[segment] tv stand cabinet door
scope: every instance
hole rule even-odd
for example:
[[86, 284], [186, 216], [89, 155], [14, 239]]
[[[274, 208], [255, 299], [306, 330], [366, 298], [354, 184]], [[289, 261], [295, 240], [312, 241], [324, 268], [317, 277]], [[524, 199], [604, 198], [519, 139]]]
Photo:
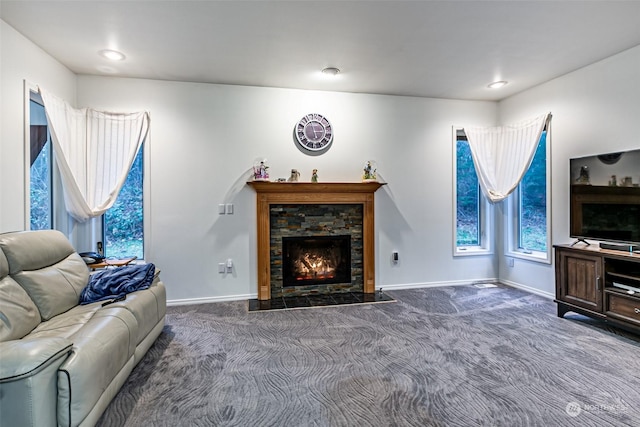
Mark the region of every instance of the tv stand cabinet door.
[[603, 290], [602, 281], [603, 261], [602, 257], [598, 256], [589, 255], [566, 249], [556, 248], [556, 298], [560, 301], [598, 313], [603, 313]]

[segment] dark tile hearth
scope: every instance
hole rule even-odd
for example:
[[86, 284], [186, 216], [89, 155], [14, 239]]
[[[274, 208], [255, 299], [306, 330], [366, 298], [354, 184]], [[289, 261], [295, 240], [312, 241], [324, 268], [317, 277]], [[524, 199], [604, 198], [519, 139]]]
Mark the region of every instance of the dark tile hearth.
[[279, 310], [301, 308], [357, 304], [384, 302], [391, 302], [395, 300], [381, 291], [378, 291], [372, 294], [359, 292], [336, 293], [323, 295], [316, 294], [304, 296], [284, 297], [279, 297], [268, 300], [263, 300], [253, 299], [249, 300], [249, 311], [258, 311]]

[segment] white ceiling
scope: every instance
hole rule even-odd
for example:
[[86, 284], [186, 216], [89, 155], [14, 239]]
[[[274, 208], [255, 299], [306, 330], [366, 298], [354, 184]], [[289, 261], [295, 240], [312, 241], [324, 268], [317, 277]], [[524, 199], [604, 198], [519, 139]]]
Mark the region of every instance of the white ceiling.
[[[499, 100], [640, 44], [640, 1], [257, 1], [64, 1], [0, 0], [0, 18], [13, 27], [77, 74], [121, 76], [154, 79], [431, 97], [476, 100]], [[105, 48], [117, 49], [126, 55], [126, 61], [110, 62], [96, 53]], [[318, 70], [329, 66], [339, 67], [343, 72], [333, 81], [324, 80]], [[508, 80], [509, 84], [501, 89], [488, 89], [486, 84], [496, 80]]]

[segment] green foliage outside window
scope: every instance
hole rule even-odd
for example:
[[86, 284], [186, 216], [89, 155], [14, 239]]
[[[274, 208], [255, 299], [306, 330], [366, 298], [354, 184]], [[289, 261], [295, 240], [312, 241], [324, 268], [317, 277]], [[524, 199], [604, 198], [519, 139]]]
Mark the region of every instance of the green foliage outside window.
[[456, 210], [457, 214], [456, 223], [456, 246], [479, 246], [481, 242], [480, 239], [480, 193], [478, 180], [469, 145], [466, 140], [457, 140], [456, 145]]
[[51, 159], [50, 148], [51, 144], [47, 142], [30, 168], [30, 230], [38, 230], [51, 229], [51, 171], [50, 167]]
[[131, 169], [114, 205], [104, 214], [103, 228], [104, 232], [104, 244], [105, 256], [109, 257], [120, 258], [134, 256], [140, 258], [144, 257], [143, 238], [143, 148], [140, 148]]
[[547, 252], [547, 184], [546, 179], [547, 173], [546, 150], [546, 130], [542, 134], [533, 160], [519, 187], [520, 195], [519, 218], [519, 232], [518, 247], [525, 250]]

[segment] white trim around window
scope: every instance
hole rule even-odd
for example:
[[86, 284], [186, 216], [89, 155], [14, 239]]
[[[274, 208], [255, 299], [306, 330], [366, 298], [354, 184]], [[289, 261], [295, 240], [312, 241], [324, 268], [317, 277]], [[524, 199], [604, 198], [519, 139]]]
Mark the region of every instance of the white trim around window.
[[469, 256], [490, 255], [494, 254], [493, 243], [494, 209], [492, 205], [483, 194], [478, 186], [478, 210], [479, 216], [478, 220], [479, 236], [480, 241], [478, 245], [458, 245], [458, 239], [457, 220], [458, 216], [457, 207], [457, 145], [458, 137], [460, 132], [464, 133], [462, 126], [452, 126], [452, 165], [453, 183], [452, 187], [453, 201], [453, 229], [452, 238], [453, 256]]
[[541, 263], [551, 264], [552, 246], [551, 240], [552, 232], [551, 226], [552, 222], [551, 195], [551, 132], [550, 125], [548, 125], [546, 135], [546, 225], [546, 251], [527, 250], [526, 248], [520, 248], [518, 243], [519, 229], [519, 205], [520, 189], [519, 187], [503, 202], [505, 207], [503, 215], [505, 256]]

